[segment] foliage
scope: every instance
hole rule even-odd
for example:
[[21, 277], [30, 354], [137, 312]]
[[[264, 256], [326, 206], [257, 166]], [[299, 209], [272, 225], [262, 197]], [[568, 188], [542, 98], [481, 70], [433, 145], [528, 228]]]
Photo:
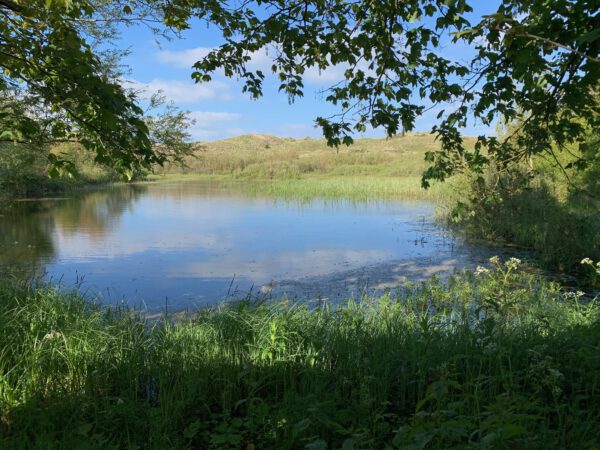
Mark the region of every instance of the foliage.
[[[444, 179], [460, 168], [467, 167], [481, 173], [490, 156], [503, 163], [550, 151], [553, 144], [563, 145], [580, 140], [586, 128], [598, 129], [599, 105], [594, 99], [600, 73], [600, 19], [595, 1], [502, 0], [496, 13], [486, 16], [472, 25], [467, 18], [472, 9], [465, 0], [355, 1], [272, 1], [249, 2], [204, 2], [194, 7], [188, 4], [168, 12], [166, 18], [180, 28], [186, 28], [191, 17], [200, 18], [217, 25], [227, 41], [194, 65], [193, 77], [199, 82], [208, 81], [216, 70], [223, 70], [225, 75], [240, 77], [245, 81], [244, 89], [254, 97], [260, 97], [265, 73], [247, 67], [253, 52], [269, 52], [272, 57], [272, 71], [279, 80], [279, 89], [293, 99], [304, 94], [303, 75], [309, 67], [324, 70], [334, 65], [345, 70], [343, 79], [327, 91], [326, 100], [340, 108], [340, 114], [330, 118], [318, 117], [317, 121], [330, 145], [351, 144], [353, 132], [382, 127], [390, 137], [402, 130], [413, 130], [416, 118], [430, 108], [446, 107], [438, 113], [439, 124], [432, 128], [442, 143], [442, 150], [428, 153], [427, 158], [432, 164], [423, 177], [424, 186], [431, 179]], [[490, 125], [497, 119], [521, 122], [518, 138], [501, 140], [494, 137], [480, 136], [472, 152], [465, 147], [460, 130], [472, 121]], [[449, 40], [474, 47], [474, 56], [466, 63], [458, 62], [444, 55]]]
[[15, 151], [12, 144], [0, 144], [0, 192], [5, 193], [9, 192], [13, 194], [26, 194], [28, 186], [41, 183], [40, 179], [46, 171], [47, 161], [40, 154], [39, 149], [24, 145], [17, 151]]
[[[95, 163], [93, 155], [79, 144], [69, 142], [40, 149], [38, 145], [7, 143], [0, 143], [0, 199], [8, 200], [20, 197], [42, 196], [47, 194], [68, 191], [91, 184], [104, 183], [118, 180], [119, 176], [115, 171]], [[76, 173], [78, 176], [56, 177], [49, 177], [48, 172], [50, 165], [48, 158], [49, 153], [54, 158], [68, 161], [70, 174]]]
[[234, 304], [200, 312], [192, 319], [174, 322], [166, 318], [149, 322], [130, 309], [102, 309], [74, 294], [61, 293], [42, 287], [35, 288], [1, 287], [0, 318], [4, 328], [0, 338], [0, 443], [7, 448], [53, 447], [58, 448], [422, 448], [592, 448], [599, 445], [599, 312], [597, 304], [519, 270], [519, 260], [501, 262], [494, 258], [489, 267], [479, 269], [477, 275], [459, 274], [444, 282], [434, 278], [425, 283], [401, 288], [380, 298], [338, 305]]
[[[159, 116], [149, 120], [137, 103], [135, 93], [126, 91], [116, 78], [119, 74], [115, 64], [120, 54], [100, 51], [95, 48], [98, 39], [112, 39], [111, 28], [101, 29], [95, 22], [101, 13], [116, 14], [104, 1], [91, 2], [80, 0], [42, 3], [30, 0], [15, 2], [7, 0], [0, 2], [0, 68], [0, 141], [39, 146], [41, 152], [51, 144], [67, 141], [78, 142], [94, 154], [96, 163], [110, 165], [127, 179], [140, 169], [150, 170], [152, 164], [161, 164], [179, 150], [183, 144], [178, 141], [172, 146], [175, 137], [186, 137], [164, 132], [166, 120], [172, 129], [181, 130], [188, 122], [183, 113], [166, 110]], [[75, 168], [69, 160], [49, 152], [50, 175], [56, 176], [62, 173], [75, 174]], [[164, 150], [163, 143], [170, 146], [168, 151]]]
[[187, 130], [195, 123], [189, 116], [189, 112], [178, 109], [173, 102], [168, 102], [163, 94], [159, 91], [152, 95], [146, 112], [145, 117], [149, 130], [149, 136], [152, 143], [155, 154], [159, 156], [163, 163], [168, 161], [171, 165], [180, 166], [185, 166], [186, 160], [193, 156], [193, 146], [190, 142], [191, 136]]
[[[182, 0], [167, 3], [150, 1], [116, 2], [78, 0], [50, 2], [45, 6], [32, 0], [0, 2], [0, 27], [3, 49], [0, 58], [3, 74], [0, 80], [2, 138], [29, 143], [60, 139], [76, 139], [96, 153], [96, 161], [113, 164], [123, 174], [164, 161], [167, 156], [156, 151], [135, 98], [114, 81], [115, 68], [98, 57], [96, 42], [113, 37], [116, 24], [145, 24], [157, 33], [172, 34], [191, 26], [199, 18], [220, 29], [226, 42], [194, 65], [193, 77], [199, 82], [208, 81], [217, 69], [244, 80], [244, 89], [254, 97], [261, 96], [265, 72], [247, 67], [255, 52], [270, 52], [272, 59], [271, 70], [279, 80], [279, 89], [293, 99], [304, 94], [303, 76], [308, 69], [326, 70], [331, 65], [344, 70], [343, 80], [326, 91], [326, 100], [340, 108], [337, 116], [316, 118], [330, 145], [351, 144], [353, 133], [380, 127], [390, 135], [414, 128], [416, 118], [432, 108], [439, 110], [439, 123], [433, 128], [443, 147], [426, 155], [431, 165], [422, 178], [424, 186], [432, 179], [444, 179], [464, 166], [481, 172], [491, 156], [502, 163], [519, 160], [580, 140], [585, 129], [598, 129], [597, 85], [599, 72], [600, 18], [595, 1], [502, 0], [496, 12], [471, 23], [468, 18], [472, 10], [466, 0], [355, 1], [333, 0], [284, 1], [280, 0], [190, 2]], [[465, 146], [460, 130], [469, 122], [478, 121], [488, 125], [497, 119], [522, 123], [516, 140], [481, 136], [472, 150]], [[454, 61], [443, 53], [450, 41], [473, 48], [472, 60], [465, 62]], [[55, 169], [70, 170], [67, 162], [52, 158]]]
[[533, 180], [525, 167], [514, 167], [501, 173], [490, 171], [486, 179], [473, 181], [470, 186], [466, 186], [461, 196], [452, 201], [448, 218], [470, 239], [481, 239], [531, 250], [544, 268], [580, 277], [580, 281], [597, 285], [598, 280], [588, 276], [588, 271], [579, 264], [584, 257], [600, 259], [600, 217], [597, 202], [578, 191], [570, 191], [566, 180], [558, 173], [556, 168], [546, 172], [542, 165], [538, 165], [537, 175]]
[[[448, 217], [469, 238], [490, 240], [531, 250], [545, 268], [575, 276], [586, 283], [597, 285], [599, 280], [578, 263], [585, 257], [600, 258], [600, 180], [598, 176], [598, 136], [587, 129], [582, 142], [564, 146], [564, 152], [559, 152], [558, 143], [552, 143], [551, 154], [531, 157], [525, 161], [506, 164], [495, 161], [487, 170], [484, 177], [471, 177], [470, 182], [464, 185], [460, 196], [453, 198], [447, 197]], [[499, 134], [513, 139], [520, 134], [521, 123], [514, 123], [499, 129]]]

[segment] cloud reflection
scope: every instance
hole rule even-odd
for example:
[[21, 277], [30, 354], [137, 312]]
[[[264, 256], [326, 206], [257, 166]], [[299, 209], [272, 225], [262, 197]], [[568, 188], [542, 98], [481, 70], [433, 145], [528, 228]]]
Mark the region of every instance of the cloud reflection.
[[[445, 237], [425, 216], [433, 214], [433, 206], [413, 203], [383, 202], [358, 203], [317, 201], [301, 204], [244, 196], [237, 189], [222, 189], [210, 183], [148, 185], [141, 189], [130, 186], [106, 189], [56, 204], [41, 215], [28, 217], [31, 221], [42, 220], [51, 224], [48, 228], [53, 257], [47, 259], [45, 268], [51, 277], [73, 284], [82, 276], [89, 280], [91, 288], [99, 292], [112, 292], [109, 302], [115, 297], [114, 291], [127, 298], [143, 299], [150, 309], [160, 308], [167, 296], [181, 308], [188, 302], [206, 302], [223, 300], [233, 279], [241, 289], [271, 285], [328, 288], [322, 277], [334, 280], [341, 276], [346, 284], [361, 282], [361, 268], [377, 267], [397, 261], [411, 261], [421, 258], [430, 258], [432, 267], [441, 264], [437, 261], [451, 254], [454, 241]], [[403, 274], [390, 272], [388, 278], [374, 278], [383, 283], [397, 282]], [[425, 274], [438, 269], [418, 265], [418, 270]]]

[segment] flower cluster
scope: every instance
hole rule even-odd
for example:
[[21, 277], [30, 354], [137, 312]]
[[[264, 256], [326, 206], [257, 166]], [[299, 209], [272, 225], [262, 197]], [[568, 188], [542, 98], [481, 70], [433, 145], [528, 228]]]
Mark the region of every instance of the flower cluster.
[[[514, 270], [518, 269], [522, 262], [519, 258], [512, 257], [503, 263], [498, 256], [494, 256], [488, 259], [494, 270], [509, 273]], [[474, 273], [478, 276], [487, 275], [491, 274], [492, 270], [488, 268], [481, 266], [477, 266]]]
[[581, 265], [587, 265], [591, 267], [600, 277], [600, 261], [599, 261], [594, 264], [594, 262], [591, 258], [587, 257], [581, 260]]
[[480, 276], [480, 275], [489, 274], [490, 272], [491, 271], [487, 268], [481, 266], [477, 266], [476, 270], [475, 271], [475, 275]]

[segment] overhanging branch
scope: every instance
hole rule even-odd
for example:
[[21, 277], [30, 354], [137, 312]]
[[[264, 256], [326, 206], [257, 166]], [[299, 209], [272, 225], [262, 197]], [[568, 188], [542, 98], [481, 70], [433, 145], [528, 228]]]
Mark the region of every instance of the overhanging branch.
[[20, 13], [24, 12], [24, 9], [20, 6], [14, 2], [10, 0], [0, 0], [0, 6], [4, 8], [8, 9], [14, 12]]

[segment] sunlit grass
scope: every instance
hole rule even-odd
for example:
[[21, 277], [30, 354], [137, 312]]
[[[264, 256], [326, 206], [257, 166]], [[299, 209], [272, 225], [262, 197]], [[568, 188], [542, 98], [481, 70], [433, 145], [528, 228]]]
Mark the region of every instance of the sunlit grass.
[[344, 198], [359, 200], [386, 199], [421, 200], [436, 200], [443, 194], [444, 188], [438, 185], [428, 190], [421, 188], [419, 177], [391, 178], [359, 177], [332, 177], [330, 178], [314, 178], [279, 180], [265, 182], [243, 183], [246, 190], [265, 194], [277, 198], [306, 200], [316, 198], [323, 198], [327, 199]]
[[[328, 176], [419, 177], [428, 165], [425, 159], [425, 152], [439, 150], [439, 144], [432, 135], [425, 133], [412, 133], [388, 139], [358, 139], [349, 147], [344, 146], [336, 149], [327, 146], [323, 139], [294, 139], [263, 135], [248, 135], [212, 142], [197, 143], [194, 157], [186, 159], [187, 167], [169, 166], [157, 169], [157, 173], [199, 173], [207, 175], [224, 175], [239, 179], [285, 179], [309, 176]], [[472, 144], [473, 138], [465, 138], [467, 145]]]
[[317, 198], [328, 199], [375, 200], [423, 200], [436, 202], [451, 195], [455, 188], [452, 183], [434, 183], [430, 189], [422, 189], [420, 177], [371, 177], [367, 176], [353, 177], [326, 176], [285, 179], [261, 180], [246, 179], [241, 180], [215, 175], [187, 174], [167, 174], [149, 176], [149, 181], [165, 183], [171, 183], [201, 181], [215, 181], [221, 186], [227, 188], [234, 188], [248, 195], [261, 195], [289, 200], [309, 200]]

